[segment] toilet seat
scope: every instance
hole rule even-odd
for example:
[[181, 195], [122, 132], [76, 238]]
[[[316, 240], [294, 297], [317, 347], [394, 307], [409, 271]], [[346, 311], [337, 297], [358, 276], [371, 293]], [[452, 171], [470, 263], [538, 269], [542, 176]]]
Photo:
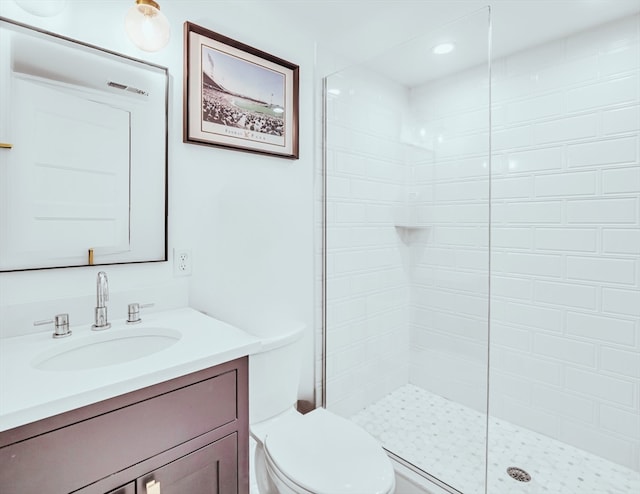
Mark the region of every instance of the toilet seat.
[[292, 490], [302, 493], [331, 494], [386, 494], [392, 492], [395, 486], [395, 476], [391, 462], [378, 442], [365, 431], [348, 420], [333, 414], [321, 407], [282, 427], [277, 427], [268, 432], [264, 440], [264, 448], [268, 463], [282, 481], [291, 486]]
[[267, 471], [269, 472], [269, 476], [275, 488], [274, 492], [278, 492], [278, 494], [316, 494], [307, 490], [290, 479], [278, 469], [269, 455], [265, 453], [265, 459]]

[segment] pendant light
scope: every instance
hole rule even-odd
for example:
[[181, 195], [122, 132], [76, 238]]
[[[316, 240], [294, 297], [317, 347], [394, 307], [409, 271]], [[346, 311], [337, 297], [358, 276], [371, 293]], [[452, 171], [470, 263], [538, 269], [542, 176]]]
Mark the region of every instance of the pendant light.
[[129, 37], [136, 46], [142, 50], [152, 52], [160, 50], [168, 43], [170, 36], [170, 25], [165, 15], [160, 10], [158, 3], [152, 0], [135, 0], [136, 4], [131, 7], [128, 11], [125, 18], [125, 29]]

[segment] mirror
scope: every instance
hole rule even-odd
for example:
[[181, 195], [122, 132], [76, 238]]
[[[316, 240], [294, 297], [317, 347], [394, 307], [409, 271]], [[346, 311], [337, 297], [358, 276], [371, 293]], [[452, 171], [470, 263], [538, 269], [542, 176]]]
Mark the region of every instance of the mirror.
[[0, 272], [62, 267], [157, 261], [167, 260], [166, 224], [167, 220], [167, 155], [168, 69], [8, 20], [0, 17], [0, 220]]

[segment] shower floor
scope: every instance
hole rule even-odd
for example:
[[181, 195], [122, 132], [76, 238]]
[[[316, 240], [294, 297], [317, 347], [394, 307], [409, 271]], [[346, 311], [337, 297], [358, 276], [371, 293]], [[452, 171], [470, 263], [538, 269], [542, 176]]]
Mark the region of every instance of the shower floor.
[[[380, 440], [386, 449], [465, 494], [484, 494], [485, 461], [485, 438], [486, 416], [474, 410], [438, 396], [408, 383], [354, 415], [350, 418]], [[550, 438], [491, 417], [489, 424], [489, 451], [488, 494], [548, 493], [559, 494], [627, 494], [640, 491], [640, 473], [634, 471]], [[531, 475], [531, 482], [518, 482], [505, 473], [508, 467], [519, 467]]]

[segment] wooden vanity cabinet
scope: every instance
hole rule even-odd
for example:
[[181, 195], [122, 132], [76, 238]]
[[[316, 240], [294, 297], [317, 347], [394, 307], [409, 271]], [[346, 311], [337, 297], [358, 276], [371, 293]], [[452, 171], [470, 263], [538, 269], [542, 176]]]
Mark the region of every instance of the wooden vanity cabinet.
[[235, 433], [186, 456], [172, 462], [144, 476], [137, 479], [136, 486], [138, 494], [147, 492], [147, 486], [158, 482], [157, 493], [165, 494], [206, 493], [214, 493], [237, 492], [237, 438]]
[[125, 494], [249, 494], [248, 426], [248, 357], [239, 359], [7, 431], [0, 433], [0, 491], [4, 494], [44, 493]]
[[111, 491], [106, 494], [136, 494], [136, 484], [135, 482], [131, 482], [131, 483]]

